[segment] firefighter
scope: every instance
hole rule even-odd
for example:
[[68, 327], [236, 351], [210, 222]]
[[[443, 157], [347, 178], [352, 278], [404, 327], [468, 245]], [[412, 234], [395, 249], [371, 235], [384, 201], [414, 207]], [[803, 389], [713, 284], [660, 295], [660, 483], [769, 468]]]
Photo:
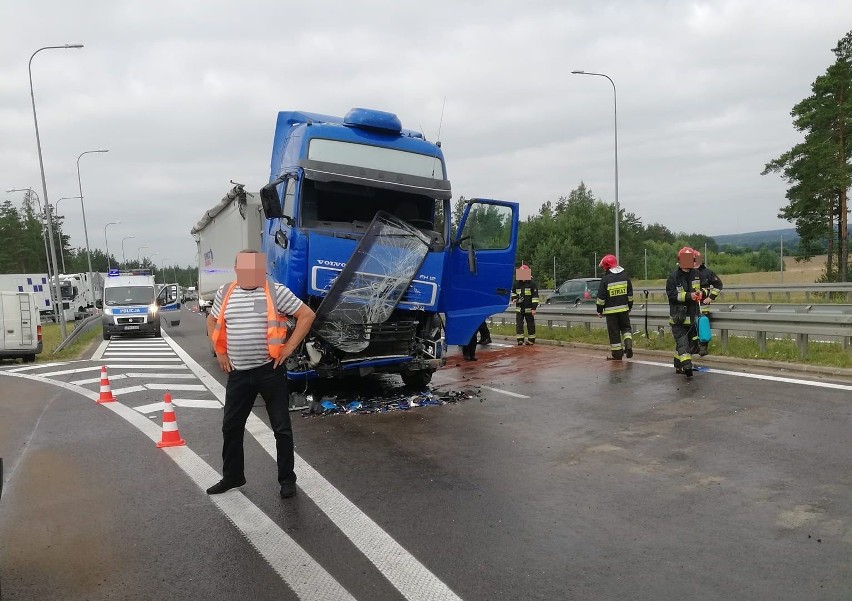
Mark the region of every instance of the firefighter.
[[674, 358], [674, 366], [677, 373], [692, 377], [693, 372], [692, 355], [693, 349], [697, 348], [698, 338], [696, 327], [696, 321], [699, 316], [702, 298], [709, 294], [701, 286], [701, 278], [698, 271], [694, 266], [695, 251], [689, 247], [683, 247], [678, 253], [678, 268], [667, 277], [666, 290], [670, 308], [670, 323], [676, 346]]
[[[517, 345], [519, 346], [535, 344], [535, 321], [534, 317], [539, 304], [538, 288], [532, 277], [530, 267], [523, 263], [516, 271], [516, 281], [511, 299], [515, 304]], [[526, 343], [524, 339], [524, 322], [526, 322], [527, 334]]]
[[[709, 318], [710, 309], [709, 304], [716, 299], [722, 290], [723, 284], [721, 280], [715, 272], [706, 266], [704, 261], [703, 256], [700, 252], [695, 251], [695, 265], [701, 278], [701, 287], [709, 291], [708, 296], [703, 299], [700, 309], [701, 313]], [[699, 342], [699, 347], [698, 352], [700, 356], [705, 356], [708, 352], [708, 343], [704, 342]]]
[[633, 355], [632, 330], [629, 317], [629, 313], [633, 305], [633, 292], [632, 283], [614, 255], [608, 254], [603, 257], [599, 265], [605, 272], [601, 280], [597, 296], [596, 309], [599, 317], [605, 317], [610, 344], [611, 357], [606, 359], [620, 361], [624, 355], [630, 359]]

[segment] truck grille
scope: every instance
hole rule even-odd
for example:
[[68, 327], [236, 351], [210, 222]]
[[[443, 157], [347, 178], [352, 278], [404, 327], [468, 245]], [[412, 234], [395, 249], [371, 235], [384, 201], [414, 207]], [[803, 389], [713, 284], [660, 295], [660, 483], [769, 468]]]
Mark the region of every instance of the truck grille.
[[406, 355], [410, 353], [417, 326], [417, 321], [391, 321], [380, 324], [374, 324], [360, 327], [365, 328], [370, 341], [369, 346], [358, 354], [347, 354], [347, 359], [363, 356]]

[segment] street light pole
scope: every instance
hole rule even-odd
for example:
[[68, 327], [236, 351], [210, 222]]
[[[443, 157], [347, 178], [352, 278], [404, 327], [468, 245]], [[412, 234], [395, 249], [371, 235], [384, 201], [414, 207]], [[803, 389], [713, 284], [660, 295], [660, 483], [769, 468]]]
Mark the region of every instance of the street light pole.
[[161, 254], [158, 252], [154, 252], [148, 257], [151, 261], [152, 268], [152, 272], [154, 276], [156, 282], [156, 273], [155, 262], [153, 259], [154, 256], [158, 256]]
[[142, 249], [150, 248], [149, 246], [145, 245], [138, 247], [137, 252], [137, 264], [138, 262], [140, 269], [142, 266], [141, 258], [141, 253]]
[[122, 262], [125, 269], [127, 268], [127, 264], [124, 246], [124, 242], [128, 239], [132, 239], [136, 237], [134, 236], [129, 236], [122, 238]]
[[107, 223], [104, 227], [104, 233], [106, 252], [108, 264], [108, 272], [111, 268], [109, 250], [108, 250], [107, 227], [114, 224], [121, 224], [121, 220], [116, 222], [111, 222]]
[[79, 154], [77, 158], [78, 187], [80, 195], [82, 213], [88, 265], [88, 275], [89, 287], [92, 293], [92, 300], [94, 303], [95, 290], [94, 286], [93, 273], [90, 249], [88, 237], [86, 218], [84, 202], [81, 183], [80, 168], [80, 158], [86, 154], [93, 153], [105, 153], [109, 151], [105, 149], [85, 151]]
[[614, 128], [615, 150], [615, 257], [620, 260], [619, 230], [620, 218], [619, 191], [618, 162], [618, 148], [617, 125], [617, 94], [616, 87], [612, 79], [608, 76], [604, 74], [575, 70], [571, 74], [584, 75], [601, 76], [609, 80], [613, 88], [614, 100]]
[[[64, 261], [64, 244], [62, 238], [62, 234], [61, 229], [57, 231], [58, 236], [61, 259], [62, 267], [62, 273], [65, 274], [67, 273]], [[56, 213], [58, 219], [58, 210], [59, 204], [62, 200], [76, 198], [80, 198], [79, 196], [77, 197], [63, 197], [57, 200], [54, 206]]]
[[[50, 217], [49, 204], [44, 167], [43, 157], [40, 140], [32, 79], [32, 61], [39, 52], [50, 49], [62, 49], [83, 48], [83, 44], [67, 44], [60, 46], [51, 46], [39, 48], [31, 56], [28, 64], [29, 80], [35, 130], [43, 191], [47, 220], [49, 247], [54, 274], [58, 273], [53, 237], [52, 225]], [[60, 329], [63, 340], [67, 338], [67, 330], [63, 306], [59, 308]], [[58, 276], [53, 279], [53, 285], [56, 301], [61, 305], [62, 302]]]

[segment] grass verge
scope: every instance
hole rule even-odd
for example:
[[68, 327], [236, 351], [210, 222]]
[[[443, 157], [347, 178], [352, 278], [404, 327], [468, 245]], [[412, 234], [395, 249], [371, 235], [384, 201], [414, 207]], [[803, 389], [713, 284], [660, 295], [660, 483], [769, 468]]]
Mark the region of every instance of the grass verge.
[[[829, 343], [809, 342], [807, 356], [800, 360], [797, 346], [793, 340], [767, 340], [765, 352], [761, 353], [756, 341], [750, 338], [730, 336], [727, 350], [723, 351], [718, 341], [714, 339], [709, 346], [710, 355], [814, 365], [842, 368], [852, 368], [852, 355], [842, 347], [841, 343]], [[606, 330], [602, 328], [591, 328], [587, 331], [586, 326], [574, 326], [566, 328], [554, 328], [536, 326], [536, 337], [540, 340], [544, 339], [565, 342], [575, 342], [600, 345], [607, 349], [609, 344]], [[634, 348], [638, 349], [674, 351], [674, 341], [669, 330], [661, 336], [653, 329], [647, 339], [643, 334], [634, 334]], [[491, 331], [496, 334], [511, 337], [515, 337], [515, 328], [510, 325], [496, 325], [490, 325]]]
[[[99, 324], [85, 332], [70, 345], [58, 352], [55, 351], [56, 347], [60, 344], [62, 340], [60, 328], [58, 324], [50, 323], [42, 324], [43, 344], [43, 352], [37, 356], [36, 362], [45, 362], [62, 361], [79, 359], [82, 353], [87, 349], [94, 339], [102, 333]], [[67, 333], [70, 334], [76, 325], [75, 323], [68, 323]]]

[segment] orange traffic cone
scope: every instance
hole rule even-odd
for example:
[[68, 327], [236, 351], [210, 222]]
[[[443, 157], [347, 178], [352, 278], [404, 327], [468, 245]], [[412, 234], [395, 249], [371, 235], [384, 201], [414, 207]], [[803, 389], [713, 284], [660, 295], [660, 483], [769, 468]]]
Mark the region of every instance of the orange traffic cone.
[[97, 403], [107, 403], [116, 401], [116, 397], [112, 394], [107, 373], [107, 368], [104, 364], [101, 369], [100, 384], [100, 394]]
[[179, 430], [176, 421], [174, 410], [172, 404], [172, 398], [170, 393], [165, 393], [164, 398], [165, 406], [163, 412], [163, 426], [162, 430], [161, 441], [156, 444], [158, 448], [177, 446], [181, 446], [186, 444], [184, 440], [180, 438]]

